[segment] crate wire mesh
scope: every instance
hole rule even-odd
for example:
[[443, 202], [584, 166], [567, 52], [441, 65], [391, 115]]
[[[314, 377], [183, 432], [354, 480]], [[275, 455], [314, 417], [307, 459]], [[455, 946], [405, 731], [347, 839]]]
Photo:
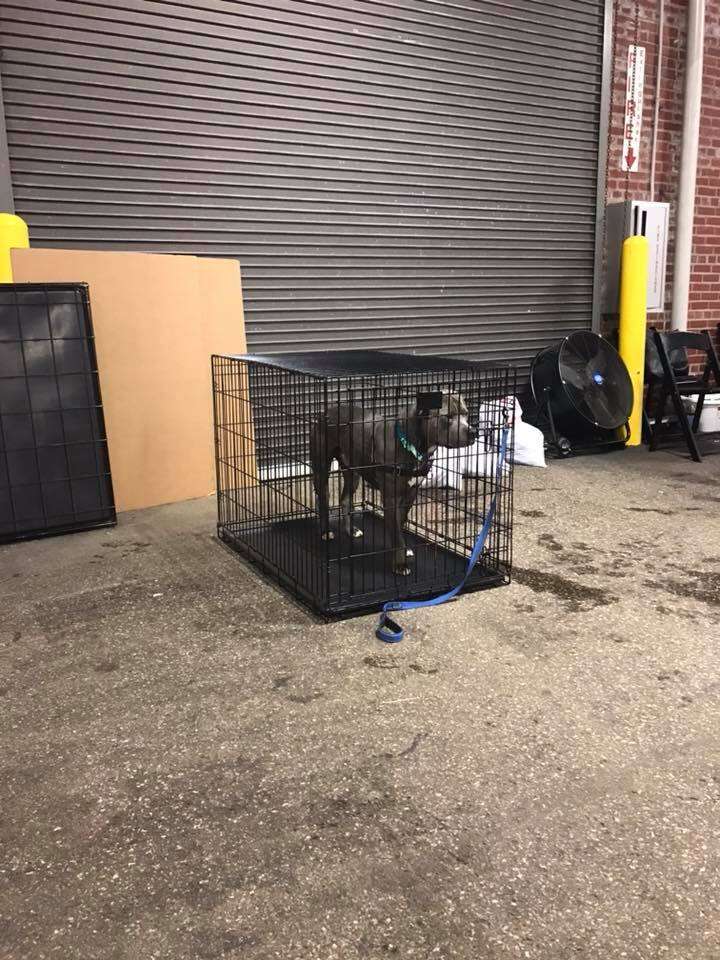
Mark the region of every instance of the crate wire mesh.
[[[511, 568], [513, 475], [511, 456], [498, 481], [496, 468], [502, 426], [516, 389], [515, 370], [504, 365], [368, 351], [212, 357], [215, 424], [219, 537], [274, 578], [299, 599], [321, 614], [345, 614], [375, 608], [387, 600], [429, 597], [454, 587], [462, 578], [476, 538], [493, 498], [497, 495], [497, 508], [485, 549], [465, 588], [475, 589], [508, 583]], [[457, 419], [463, 415], [457, 400], [462, 397], [467, 424], [479, 434], [474, 447], [454, 445], [467, 439]], [[324, 480], [317, 468], [318, 450], [328, 467], [328, 503], [317, 497]], [[397, 512], [407, 510], [402, 543], [397, 542]], [[432, 438], [442, 438], [452, 445], [433, 448]], [[341, 503], [343, 484], [354, 491]]]
[[85, 284], [4, 284], [0, 286], [0, 543], [50, 534], [69, 532], [114, 524], [116, 520], [92, 326], [88, 289]]

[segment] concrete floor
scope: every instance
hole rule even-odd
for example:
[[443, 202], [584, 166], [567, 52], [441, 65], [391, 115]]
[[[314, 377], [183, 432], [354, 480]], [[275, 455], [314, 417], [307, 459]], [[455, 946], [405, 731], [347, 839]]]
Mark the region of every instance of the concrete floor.
[[717, 960], [720, 952], [720, 457], [697, 466], [677, 455], [628, 452], [517, 472], [515, 584], [438, 609], [405, 615], [409, 638], [396, 648], [377, 643], [370, 617], [327, 626], [316, 623], [213, 540], [213, 502], [204, 500], [122, 516], [118, 529], [0, 548], [0, 717], [0, 957], [71, 960], [385, 958]]

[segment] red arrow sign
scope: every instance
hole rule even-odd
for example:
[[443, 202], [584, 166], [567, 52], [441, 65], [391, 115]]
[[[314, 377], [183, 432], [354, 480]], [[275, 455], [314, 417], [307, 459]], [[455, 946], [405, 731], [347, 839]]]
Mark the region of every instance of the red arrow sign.
[[621, 170], [628, 172], [636, 172], [639, 168], [639, 159], [641, 143], [641, 128], [643, 112], [643, 99], [645, 56], [645, 48], [641, 46], [630, 45], [628, 51], [627, 80], [625, 103], [625, 111], [621, 160]]

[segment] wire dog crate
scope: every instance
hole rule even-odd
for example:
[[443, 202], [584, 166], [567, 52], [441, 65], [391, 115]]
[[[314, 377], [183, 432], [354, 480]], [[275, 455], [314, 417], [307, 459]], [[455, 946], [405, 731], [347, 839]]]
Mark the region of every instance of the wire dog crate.
[[512, 546], [512, 462], [497, 471], [501, 432], [516, 389], [516, 372], [507, 365], [468, 362], [449, 358], [363, 350], [259, 356], [216, 356], [212, 358], [218, 498], [218, 536], [318, 613], [337, 616], [372, 609], [389, 600], [425, 598], [448, 590], [461, 580], [478, 533], [494, 497], [498, 499], [486, 547], [465, 589], [487, 588], [509, 582]]

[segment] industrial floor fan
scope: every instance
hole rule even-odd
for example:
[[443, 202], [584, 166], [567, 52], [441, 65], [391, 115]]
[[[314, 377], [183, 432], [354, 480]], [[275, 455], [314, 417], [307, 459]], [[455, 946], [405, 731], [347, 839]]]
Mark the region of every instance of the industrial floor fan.
[[628, 422], [634, 400], [632, 383], [624, 362], [613, 346], [597, 334], [586, 331], [577, 331], [538, 353], [533, 362], [530, 373], [530, 387], [538, 415], [547, 422], [546, 438], [548, 446], [554, 448], [558, 456], [567, 456], [572, 453], [589, 452], [597, 448], [625, 445], [630, 435]]

